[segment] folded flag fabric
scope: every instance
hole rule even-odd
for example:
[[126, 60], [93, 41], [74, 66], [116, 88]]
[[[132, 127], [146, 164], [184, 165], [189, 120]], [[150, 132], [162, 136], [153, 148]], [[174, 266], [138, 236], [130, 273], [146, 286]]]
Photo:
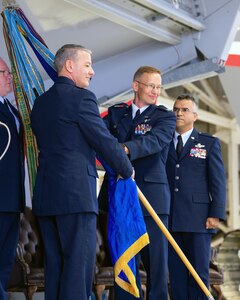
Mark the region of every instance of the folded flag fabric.
[[109, 182], [108, 191], [109, 200], [108, 207], [108, 240], [112, 262], [114, 267], [114, 274], [116, 283], [123, 289], [136, 297], [140, 295], [136, 282], [136, 274], [135, 255], [144, 247], [149, 243], [149, 238], [147, 232], [138, 197], [136, 183], [132, 178], [126, 179], [117, 178], [110, 168], [103, 163], [103, 165], [107, 173]]

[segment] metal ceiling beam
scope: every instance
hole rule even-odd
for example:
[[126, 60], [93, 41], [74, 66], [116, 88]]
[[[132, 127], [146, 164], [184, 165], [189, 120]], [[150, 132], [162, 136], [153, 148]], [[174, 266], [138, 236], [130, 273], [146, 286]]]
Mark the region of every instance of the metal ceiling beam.
[[174, 6], [169, 3], [165, 1], [153, 0], [136, 0], [134, 1], [157, 12], [167, 16], [168, 17], [184, 25], [194, 29], [198, 31], [201, 31], [205, 29], [205, 25], [196, 18], [195, 18], [189, 13], [183, 10], [174, 8]]
[[175, 45], [181, 42], [181, 37], [178, 35], [173, 33], [165, 28], [161, 28], [150, 23], [143, 17], [134, 15], [130, 12], [116, 4], [112, 3], [107, 4], [107, 1], [90, 0], [64, 0], [64, 1], [81, 8], [86, 10], [91, 13], [93, 13], [109, 20], [113, 22], [145, 35], [153, 39], [173, 45]]
[[131, 88], [132, 77], [135, 72], [140, 66], [147, 65], [154, 66], [160, 69], [162, 73], [168, 72], [168, 70], [185, 64], [196, 57], [196, 50], [191, 40], [184, 39], [184, 43], [178, 46], [171, 46], [153, 41], [142, 46], [139, 46], [126, 52], [122, 52], [117, 55], [109, 57], [105, 59], [92, 64], [96, 74], [91, 81], [91, 89], [97, 96], [99, 98], [106, 96], [111, 98]]
[[226, 115], [227, 115], [231, 116], [232, 114], [230, 110], [230, 107], [226, 102], [224, 106], [224, 104], [221, 98], [220, 100], [219, 98], [213, 89], [210, 83], [205, 79], [204, 79], [200, 81], [200, 83], [203, 88], [205, 92], [208, 96], [210, 101], [221, 111]]
[[226, 115], [226, 112], [222, 106], [217, 102], [215, 102], [213, 98], [212, 98], [208, 95], [201, 89], [197, 87], [197, 86], [192, 83], [188, 83], [184, 84], [184, 86], [190, 93], [194, 93], [198, 95], [200, 101], [201, 101], [211, 108], [212, 109], [218, 114], [222, 115]]
[[[229, 50], [234, 39], [236, 35], [237, 29], [239, 25], [240, 19], [240, 0], [210, 0], [204, 0], [205, 13], [204, 22], [206, 26], [206, 30], [200, 33], [200, 38], [196, 38], [196, 46], [199, 50], [206, 58], [217, 57], [223, 63], [225, 62], [228, 56]], [[224, 25], [222, 24], [224, 19]]]
[[216, 75], [224, 71], [224, 68], [220, 65], [218, 64], [216, 59], [214, 58], [208, 60], [202, 61], [193, 62], [163, 74], [163, 82], [164, 88], [169, 88], [185, 84], [185, 83], [200, 80], [204, 78], [208, 78]]
[[212, 100], [214, 102], [219, 105], [219, 99], [213, 89], [209, 83], [206, 79], [204, 79], [200, 81], [201, 86], [203, 87], [205, 91]]

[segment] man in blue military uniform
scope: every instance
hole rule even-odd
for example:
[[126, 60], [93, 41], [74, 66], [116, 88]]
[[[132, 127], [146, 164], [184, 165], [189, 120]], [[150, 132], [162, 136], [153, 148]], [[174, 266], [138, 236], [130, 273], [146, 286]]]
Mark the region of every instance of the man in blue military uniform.
[[115, 138], [108, 131], [99, 113], [95, 95], [87, 89], [94, 72], [92, 66], [91, 51], [79, 45], [68, 44], [63, 46], [57, 51], [54, 61], [58, 76], [53, 86], [46, 92], [36, 99], [31, 114], [31, 125], [36, 136], [39, 152], [39, 164], [33, 198], [33, 213], [37, 215], [44, 243], [45, 257], [45, 300], [89, 300], [92, 288], [93, 274], [95, 263], [96, 241], [96, 221], [98, 210], [96, 190], [96, 153], [118, 174], [125, 178], [131, 177], [133, 169], [125, 153]]
[[[161, 75], [158, 69], [148, 66], [142, 66], [134, 74], [132, 86], [134, 93], [134, 99], [132, 105], [120, 104], [109, 108], [107, 117], [105, 117], [105, 121], [110, 131], [118, 140], [122, 145], [129, 157], [135, 170], [135, 179], [137, 184], [165, 225], [168, 226], [168, 218], [170, 207], [170, 194], [165, 167], [169, 145], [171, 141], [175, 126], [175, 116], [163, 106], [156, 106], [155, 103], [160, 94], [161, 84]], [[166, 239], [152, 218], [143, 206], [142, 208], [145, 222], [150, 241], [150, 244], [141, 251], [141, 258], [147, 273], [147, 299], [156, 300], [168, 300], [167, 279], [167, 260], [168, 244]], [[117, 286], [115, 288], [115, 298], [120, 300], [137, 299]], [[100, 208], [104, 206], [102, 202], [108, 197], [104, 197], [104, 186], [99, 195], [100, 203]], [[139, 291], [141, 289], [139, 273], [137, 268], [137, 279]], [[137, 261], [139, 266], [140, 260], [139, 255]]]
[[[5, 98], [12, 90], [12, 75], [7, 65], [4, 60], [0, 57], [0, 121], [7, 126], [11, 135], [9, 147], [7, 151], [0, 161], [0, 300], [7, 300], [7, 286], [8, 280], [15, 257], [17, 244], [19, 236], [20, 220], [20, 214], [24, 208], [24, 171], [23, 164], [24, 160], [23, 151], [23, 129], [19, 114], [16, 108]], [[0, 156], [2, 156], [5, 150], [9, 140], [8, 133], [5, 126], [0, 126]]]
[[[167, 171], [171, 194], [171, 210], [169, 226], [171, 232], [174, 238], [189, 260], [206, 286], [209, 286], [209, 273], [210, 245], [212, 234], [215, 233], [220, 220], [225, 218], [226, 185], [224, 165], [222, 161], [220, 144], [218, 139], [208, 134], [199, 132], [193, 127], [194, 123], [197, 119], [197, 105], [195, 99], [191, 95], [183, 94], [176, 99], [173, 109], [177, 117], [176, 124], [176, 130], [169, 149], [169, 153], [167, 163]], [[173, 248], [169, 245], [169, 271], [172, 300], [202, 300], [208, 299], [201, 290], [180, 259]]]

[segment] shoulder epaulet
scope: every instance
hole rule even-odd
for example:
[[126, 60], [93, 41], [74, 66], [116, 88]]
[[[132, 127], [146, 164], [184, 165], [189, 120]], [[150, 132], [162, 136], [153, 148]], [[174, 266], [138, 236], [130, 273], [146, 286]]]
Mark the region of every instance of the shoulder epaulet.
[[208, 133], [204, 132], [199, 132], [199, 136], [200, 135], [210, 138], [213, 138], [214, 140], [215, 137]]
[[114, 105], [109, 108], [127, 108], [128, 106], [128, 104], [124, 103], [118, 103]]
[[159, 105], [155, 107], [158, 108], [156, 109], [167, 111], [172, 111], [163, 105]]

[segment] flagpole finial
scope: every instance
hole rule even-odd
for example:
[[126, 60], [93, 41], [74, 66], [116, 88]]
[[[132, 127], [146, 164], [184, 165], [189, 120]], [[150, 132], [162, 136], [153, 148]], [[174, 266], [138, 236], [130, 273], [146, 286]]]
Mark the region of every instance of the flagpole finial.
[[15, 8], [19, 7], [18, 2], [17, 4], [16, 0], [2, 0], [2, 4], [3, 8], [7, 8], [10, 7]]

